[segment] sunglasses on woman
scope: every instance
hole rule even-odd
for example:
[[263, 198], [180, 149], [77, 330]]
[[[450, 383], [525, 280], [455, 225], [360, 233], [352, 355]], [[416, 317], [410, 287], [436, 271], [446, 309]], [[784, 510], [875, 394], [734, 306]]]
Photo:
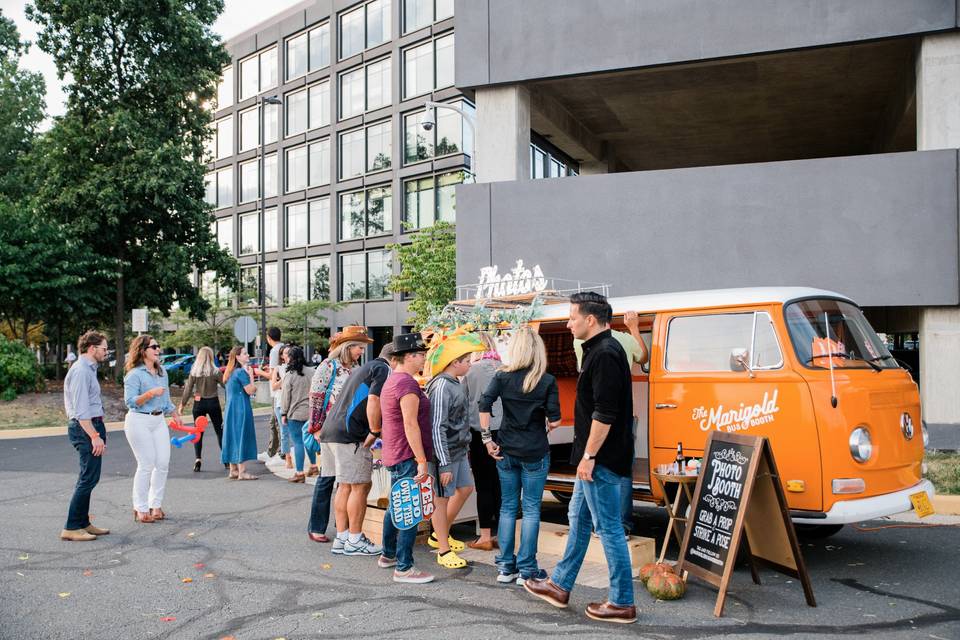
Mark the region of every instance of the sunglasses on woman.
[[152, 344], [145, 347], [148, 349], [153, 349], [158, 350], [160, 349], [160, 345], [158, 344]]

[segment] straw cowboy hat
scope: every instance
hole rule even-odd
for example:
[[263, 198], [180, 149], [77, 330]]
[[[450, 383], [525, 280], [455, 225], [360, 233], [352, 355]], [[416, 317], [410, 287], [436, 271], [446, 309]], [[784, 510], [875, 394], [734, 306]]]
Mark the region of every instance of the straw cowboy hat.
[[331, 351], [345, 343], [352, 342], [373, 343], [373, 339], [367, 335], [367, 329], [362, 326], [352, 325], [346, 327], [331, 338], [329, 348]]
[[424, 367], [424, 373], [432, 377], [440, 373], [452, 362], [463, 355], [474, 352], [482, 352], [487, 350], [477, 334], [471, 332], [472, 327], [465, 325], [451, 332], [445, 333], [438, 331], [432, 336]]

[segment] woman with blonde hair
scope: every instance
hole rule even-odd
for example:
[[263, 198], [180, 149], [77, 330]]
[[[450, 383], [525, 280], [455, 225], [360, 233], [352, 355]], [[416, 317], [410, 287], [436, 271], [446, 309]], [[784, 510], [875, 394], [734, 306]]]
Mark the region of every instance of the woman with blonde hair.
[[[310, 415], [307, 430], [320, 444], [320, 475], [314, 489], [308, 533], [310, 539], [316, 542], [329, 542], [326, 532], [329, 521], [331, 496], [336, 475], [337, 461], [332, 448], [325, 442], [322, 435], [323, 424], [352, 370], [358, 365], [367, 345], [373, 342], [364, 326], [348, 326], [331, 338], [329, 356], [316, 368], [311, 381], [309, 401]], [[348, 531], [338, 532], [332, 549], [333, 553], [342, 554]]]
[[137, 461], [132, 497], [135, 522], [151, 523], [165, 518], [162, 506], [170, 456], [169, 430], [164, 416], [169, 413], [176, 422], [180, 422], [180, 415], [170, 398], [168, 376], [159, 361], [160, 344], [150, 335], [141, 335], [132, 340], [126, 361], [124, 383], [124, 397], [128, 412], [125, 419], [124, 432]]
[[[186, 403], [193, 399], [192, 415], [195, 422], [199, 416], [207, 416], [215, 430], [219, 447], [222, 452], [222, 428], [223, 420], [218, 393], [218, 387], [223, 385], [220, 371], [214, 363], [214, 356], [212, 348], [204, 346], [200, 349], [192, 366], [184, 386], [178, 410], [182, 414]], [[195, 457], [194, 472], [201, 471], [202, 457], [203, 432], [194, 442]]]
[[249, 355], [243, 347], [236, 346], [230, 351], [229, 360], [224, 373], [224, 382], [226, 389], [226, 417], [221, 456], [221, 462], [230, 466], [229, 478], [240, 480], [255, 480], [259, 478], [246, 472], [245, 461], [257, 459], [257, 447], [252, 408], [250, 397], [256, 393], [256, 386], [249, 364]]
[[[467, 398], [469, 410], [467, 420], [471, 430], [470, 461], [475, 483], [480, 536], [476, 541], [466, 543], [469, 548], [489, 551], [495, 548], [496, 544], [491, 533], [495, 528], [501, 502], [499, 477], [495, 460], [489, 456], [481, 437], [478, 403], [482, 394], [502, 364], [493, 335], [487, 332], [479, 332], [478, 336], [484, 346], [484, 352], [473, 353], [473, 363], [462, 381], [462, 389]], [[492, 439], [495, 444], [499, 441], [499, 430], [502, 413], [501, 400], [498, 399], [491, 408], [490, 429]]]
[[[538, 567], [536, 556], [542, 496], [550, 463], [547, 431], [560, 425], [561, 417], [558, 388], [555, 378], [547, 372], [547, 357], [543, 340], [530, 326], [522, 326], [510, 339], [507, 356], [508, 362], [495, 375], [479, 400], [479, 416], [482, 438], [489, 455], [495, 459], [501, 487], [501, 505], [499, 517], [498, 540], [500, 551], [495, 560], [499, 568], [498, 582], [523, 584], [527, 579], [546, 579], [546, 573]], [[497, 399], [501, 399], [503, 412], [499, 432], [499, 443], [494, 441], [490, 430], [492, 406]], [[519, 552], [514, 555], [514, 544], [517, 509], [523, 504]]]

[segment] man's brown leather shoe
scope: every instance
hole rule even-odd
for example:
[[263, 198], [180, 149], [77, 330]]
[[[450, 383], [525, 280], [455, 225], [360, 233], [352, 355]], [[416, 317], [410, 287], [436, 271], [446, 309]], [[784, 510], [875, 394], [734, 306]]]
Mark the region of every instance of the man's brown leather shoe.
[[636, 607], [632, 605], [628, 607], [620, 607], [607, 602], [602, 603], [589, 603], [585, 611], [587, 616], [592, 619], [600, 621], [620, 623], [628, 624], [636, 622]]
[[97, 527], [91, 524], [85, 528], [85, 531], [96, 536], [108, 535], [110, 533], [109, 529], [105, 529]]
[[89, 541], [96, 540], [97, 537], [83, 529], [71, 530], [63, 529], [59, 537], [63, 540], [72, 541]]
[[310, 540], [319, 543], [329, 543], [330, 539], [326, 535], [322, 534], [312, 533], [314, 532], [308, 532], [308, 536]]
[[562, 589], [553, 583], [551, 579], [548, 578], [544, 580], [529, 579], [525, 581], [523, 586], [528, 592], [558, 608], [568, 608], [569, 592]]

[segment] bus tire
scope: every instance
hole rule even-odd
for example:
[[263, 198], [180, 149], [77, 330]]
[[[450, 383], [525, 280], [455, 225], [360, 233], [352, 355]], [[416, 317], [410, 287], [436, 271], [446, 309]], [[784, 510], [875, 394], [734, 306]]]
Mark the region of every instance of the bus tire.
[[823, 539], [831, 536], [839, 532], [845, 526], [842, 524], [816, 525], [810, 524], [802, 524], [796, 523], [794, 527], [798, 537], [808, 539]]

